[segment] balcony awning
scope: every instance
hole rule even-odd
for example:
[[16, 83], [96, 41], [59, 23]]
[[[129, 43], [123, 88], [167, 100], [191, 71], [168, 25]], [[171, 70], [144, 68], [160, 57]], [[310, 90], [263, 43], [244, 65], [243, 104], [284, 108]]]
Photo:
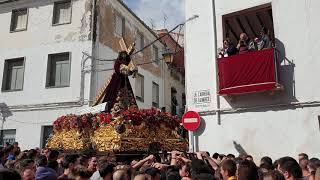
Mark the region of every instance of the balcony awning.
[[266, 49], [264, 50], [251, 52], [244, 54], [221, 58], [218, 60], [219, 76], [219, 95], [228, 95], [235, 94], [252, 93], [262, 91], [273, 90], [277, 88], [276, 72], [275, 61], [275, 54], [274, 49]]

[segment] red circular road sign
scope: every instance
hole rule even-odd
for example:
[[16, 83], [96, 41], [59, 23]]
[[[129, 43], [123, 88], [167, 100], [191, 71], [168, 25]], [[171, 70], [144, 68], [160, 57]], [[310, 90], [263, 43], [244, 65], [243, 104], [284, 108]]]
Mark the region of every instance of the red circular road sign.
[[182, 122], [183, 126], [186, 130], [193, 131], [197, 130], [199, 128], [200, 124], [200, 117], [198, 113], [193, 111], [189, 111], [185, 113], [182, 118]]

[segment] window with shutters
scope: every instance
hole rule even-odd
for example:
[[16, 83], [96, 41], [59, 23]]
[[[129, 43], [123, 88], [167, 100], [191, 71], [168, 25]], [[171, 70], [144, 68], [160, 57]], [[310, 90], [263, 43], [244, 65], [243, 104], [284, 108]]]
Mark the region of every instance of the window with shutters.
[[71, 23], [71, 1], [59, 1], [54, 3], [53, 18], [53, 25], [58, 25]]
[[155, 46], [153, 46], [153, 60], [155, 63], [155, 64], [159, 65], [160, 63], [159, 55], [159, 51], [157, 47]]
[[28, 9], [26, 8], [22, 9], [20, 9], [14, 10], [12, 11], [11, 22], [10, 31], [12, 32], [23, 31], [27, 29], [28, 13]]
[[115, 31], [117, 35], [121, 37], [125, 37], [125, 18], [120, 15], [121, 14], [116, 13], [116, 22]]
[[41, 147], [44, 148], [45, 148], [47, 141], [52, 134], [53, 132], [53, 126], [42, 126], [42, 136]]
[[47, 80], [46, 87], [64, 87], [69, 86], [70, 76], [70, 53], [61, 53], [57, 54], [50, 54], [48, 58], [47, 76]]
[[159, 85], [157, 83], [153, 82], [152, 87], [152, 106], [158, 108], [159, 108]]
[[6, 143], [13, 144], [15, 141], [16, 134], [16, 130], [14, 129], [11, 129], [7, 130], [2, 130], [0, 131], [1, 133], [1, 144], [4, 145]]
[[24, 73], [24, 58], [16, 58], [14, 59], [10, 59], [5, 61], [4, 71], [3, 76], [2, 91], [14, 91], [21, 90], [23, 89]]
[[144, 37], [142, 33], [138, 33], [136, 43], [137, 50], [139, 50], [143, 49], [144, 45]]
[[136, 81], [135, 88], [136, 99], [142, 102], [144, 102], [144, 76], [140, 74], [139, 73], [136, 77]]

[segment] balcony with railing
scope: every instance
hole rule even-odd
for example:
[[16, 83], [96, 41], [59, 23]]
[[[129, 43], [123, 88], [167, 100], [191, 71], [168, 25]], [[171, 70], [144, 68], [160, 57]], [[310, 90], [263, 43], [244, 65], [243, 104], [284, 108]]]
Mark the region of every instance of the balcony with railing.
[[218, 59], [219, 95], [230, 95], [250, 93], [254, 93], [264, 91], [277, 90], [282, 89], [282, 86], [279, 84], [278, 77], [276, 53], [275, 49], [271, 48], [258, 51], [249, 52], [245, 54], [236, 55], [228, 57], [225, 57]]

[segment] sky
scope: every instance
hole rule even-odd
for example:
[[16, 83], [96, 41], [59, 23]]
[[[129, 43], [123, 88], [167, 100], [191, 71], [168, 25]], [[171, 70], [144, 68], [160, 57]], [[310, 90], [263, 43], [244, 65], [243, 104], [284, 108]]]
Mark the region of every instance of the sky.
[[[148, 26], [152, 27], [152, 23], [154, 29], [163, 29], [164, 27], [170, 30], [171, 29], [180, 23], [184, 21], [184, 11], [185, 3], [184, 5], [185, 0], [124, 0], [125, 3], [144, 21]], [[167, 18], [166, 23], [164, 23], [165, 21], [165, 15]]]

